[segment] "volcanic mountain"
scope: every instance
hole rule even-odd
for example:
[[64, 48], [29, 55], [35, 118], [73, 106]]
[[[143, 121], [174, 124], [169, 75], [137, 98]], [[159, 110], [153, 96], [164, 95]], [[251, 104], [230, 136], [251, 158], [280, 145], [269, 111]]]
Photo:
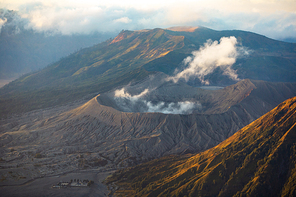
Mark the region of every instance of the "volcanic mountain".
[[116, 192], [117, 195], [123, 194], [127, 196], [296, 196], [296, 190], [295, 186], [296, 176], [296, 168], [295, 164], [296, 160], [296, 123], [296, 97], [285, 101], [263, 116], [240, 130], [232, 136], [215, 147], [196, 155], [183, 157], [174, 156], [161, 158], [117, 173], [109, 179], [109, 183], [115, 182], [119, 188]]
[[[48, 178], [85, 170], [95, 170], [103, 172], [127, 167], [160, 157], [173, 154], [197, 153], [213, 147], [229, 137], [239, 130], [275, 107], [280, 103], [296, 95], [295, 72], [295, 44], [281, 42], [248, 32], [238, 31], [216, 31], [203, 28], [186, 28], [159, 29], [135, 31], [122, 31], [116, 38], [80, 51], [62, 59], [40, 71], [26, 75], [0, 89], [0, 114], [2, 118], [0, 122], [0, 158], [1, 176], [0, 187], [23, 185], [41, 177]], [[184, 67], [184, 62], [191, 58], [191, 52], [205, 47], [208, 39], [218, 40], [225, 36], [230, 40], [237, 40], [242, 43], [244, 51], [252, 51], [248, 57], [239, 57], [230, 70], [239, 77], [231, 80], [221, 68], [214, 69], [211, 74], [204, 76], [204, 80], [215, 86], [202, 87], [202, 81], [194, 80], [172, 80], [175, 72]], [[265, 79], [270, 81], [263, 81], [258, 79]]]
[[[123, 31], [115, 38], [96, 45], [89, 48], [83, 49], [60, 60], [37, 72], [28, 74], [11, 83], [0, 89], [0, 115], [4, 117], [10, 114], [30, 111], [63, 104], [83, 98], [91, 98], [97, 94], [106, 92], [116, 87], [125, 85], [131, 82], [141, 80], [147, 76], [159, 71], [169, 75], [173, 74], [176, 68], [181, 69], [183, 65], [184, 58], [191, 56], [193, 51], [199, 50], [208, 40], [219, 41], [221, 37], [235, 37], [242, 47], [249, 52], [249, 56], [240, 56], [232, 67], [236, 72], [240, 79], [250, 78], [249, 79], [270, 81], [277, 82], [296, 82], [296, 74], [295, 70], [296, 61], [295, 44], [276, 41], [254, 33], [241, 31], [217, 31], [201, 27], [177, 27], [166, 29], [158, 29], [135, 31]], [[212, 85], [220, 85], [224, 86], [233, 84], [237, 82], [224, 75], [221, 69], [217, 68], [210, 74], [205, 77]], [[201, 82], [197, 80], [187, 82], [195, 86], [200, 86]]]
[[[280, 83], [257, 81], [247, 79], [222, 89], [208, 90], [190, 86], [183, 82], [176, 83], [165, 80], [167, 75], [159, 73], [152, 76], [148, 76], [140, 82], [135, 82], [130, 84], [96, 96], [87, 102], [71, 110], [64, 109], [59, 111], [55, 108], [27, 113], [23, 115], [2, 120], [0, 125], [1, 163], [1, 173], [5, 181], [1, 184], [18, 184], [31, 179], [42, 176], [50, 176], [82, 169], [91, 169], [99, 167], [103, 170], [114, 169], [131, 166], [149, 160], [172, 154], [194, 153], [203, 151], [216, 145], [232, 135], [241, 128], [263, 115], [285, 99], [296, 95], [296, 83]], [[129, 101], [138, 101], [139, 106], [126, 102], [122, 105], [122, 99]], [[116, 93], [123, 90], [126, 97], [115, 97]], [[190, 106], [181, 111], [182, 104], [196, 103]], [[26, 177], [26, 179], [19, 178], [16, 182], [15, 177]], [[150, 101], [150, 111], [146, 109]]]

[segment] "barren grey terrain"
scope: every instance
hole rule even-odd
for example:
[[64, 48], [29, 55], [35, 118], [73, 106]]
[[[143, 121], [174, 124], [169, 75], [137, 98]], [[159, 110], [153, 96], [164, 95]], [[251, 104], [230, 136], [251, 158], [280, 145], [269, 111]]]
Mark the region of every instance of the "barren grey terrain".
[[[26, 113], [21, 116], [1, 120], [0, 129], [0, 190], [2, 194], [20, 195], [21, 192], [43, 187], [42, 191], [49, 191], [48, 195], [57, 195], [56, 191], [50, 188], [51, 184], [63, 177], [67, 179], [74, 173], [78, 173], [82, 170], [88, 170], [85, 174], [89, 177], [93, 176], [96, 185], [83, 191], [76, 193], [76, 189], [69, 188], [58, 193], [62, 196], [72, 196], [73, 192], [79, 196], [93, 194], [103, 195], [105, 191], [100, 193], [95, 192], [92, 187], [101, 187], [100, 183], [104, 178], [109, 171], [137, 164], [155, 158], [172, 154], [196, 153], [212, 147], [223, 141], [241, 128], [269, 111], [285, 99], [295, 96], [296, 90], [296, 85], [291, 83], [276, 83], [259, 81], [243, 80], [233, 85], [217, 90], [208, 90], [189, 86], [182, 82], [176, 83], [165, 80], [166, 76], [161, 73], [147, 78], [139, 83], [129, 85], [95, 97], [83, 104], [75, 103], [71, 105]], [[188, 102], [195, 104], [187, 106]], [[185, 106], [185, 111], [180, 109]]]
[[[115, 171], [109, 171], [101, 172], [97, 170], [80, 170], [82, 171], [72, 172], [60, 175], [36, 178], [23, 184], [19, 185], [12, 186], [0, 187], [1, 196], [39, 196], [58, 196], [62, 197], [69, 196], [75, 197], [86, 196], [94, 197], [93, 196], [99, 197], [108, 196], [109, 192], [108, 187], [102, 183], [107, 177], [111, 175]], [[93, 180], [94, 184], [89, 187], [84, 187], [52, 188], [52, 185], [54, 185], [61, 181], [69, 182], [71, 180], [78, 179], [76, 178], [83, 179]]]

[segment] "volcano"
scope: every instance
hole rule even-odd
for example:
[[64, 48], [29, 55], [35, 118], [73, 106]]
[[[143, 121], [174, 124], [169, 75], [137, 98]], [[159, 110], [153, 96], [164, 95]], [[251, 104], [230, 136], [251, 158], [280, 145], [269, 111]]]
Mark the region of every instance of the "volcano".
[[[296, 85], [292, 83], [278, 83], [248, 80], [243, 80], [233, 85], [215, 90], [208, 90], [197, 87], [193, 87], [181, 82], [177, 83], [167, 82], [165, 73], [157, 73], [138, 82], [116, 88], [104, 94], [100, 94], [78, 107], [72, 106], [72, 110], [65, 109], [58, 111], [54, 108], [43, 111], [25, 114], [24, 116], [3, 120], [1, 124], [1, 130], [6, 131], [1, 134], [0, 142], [2, 146], [1, 158], [6, 162], [0, 164], [2, 168], [12, 169], [20, 176], [28, 177], [28, 179], [44, 175], [48, 176], [71, 171], [75, 169], [86, 169], [95, 167], [94, 161], [98, 160], [103, 161], [103, 169], [116, 169], [141, 163], [145, 161], [167, 155], [201, 152], [218, 144], [232, 135], [237, 131], [269, 111], [279, 103], [287, 98], [294, 96], [296, 91]], [[180, 107], [174, 104], [190, 102], [197, 104], [190, 109], [181, 113], [170, 113], [180, 111]], [[164, 102], [163, 107], [159, 107], [158, 112], [144, 111], [145, 107], [140, 105], [150, 102], [154, 107]], [[10, 179], [9, 170], [4, 170], [3, 175], [10, 181], [14, 182], [14, 178]], [[133, 99], [141, 104], [130, 105]], [[41, 155], [41, 159], [33, 159], [36, 154]], [[118, 91], [127, 97], [118, 97]], [[121, 99], [128, 99], [123, 104]], [[172, 109], [168, 111], [169, 104]], [[17, 167], [21, 163], [22, 168]], [[36, 169], [34, 165], [40, 166]], [[19, 178], [20, 182], [25, 180]]]
[[[296, 82], [295, 74], [296, 56], [295, 50], [296, 44], [276, 41], [254, 33], [241, 31], [217, 31], [202, 27], [175, 27], [167, 29], [160, 28], [136, 31], [121, 31], [117, 37], [69, 55], [39, 71], [25, 75], [0, 89], [0, 116], [5, 117], [15, 113], [20, 113], [69, 103], [86, 97], [90, 99], [95, 95], [105, 93], [115, 88], [143, 80], [146, 77], [159, 72], [172, 76], [176, 70], [182, 70], [185, 59], [192, 57], [194, 51], [198, 51], [208, 43], [209, 39], [214, 43], [218, 42], [223, 37], [235, 39], [240, 48], [249, 52], [249, 55], [242, 55], [236, 56], [236, 62], [230, 67], [222, 69], [218, 67], [206, 76], [202, 75], [202, 79], [213, 86], [228, 86], [238, 82], [225, 75], [231, 71], [237, 75], [237, 79], [261, 80], [273, 82]], [[186, 83], [192, 86], [202, 86], [200, 79], [191, 79]], [[163, 108], [168, 107], [169, 103], [164, 102]], [[178, 105], [179, 101], [170, 105]], [[156, 104], [152, 102], [152, 107]]]
[[295, 187], [295, 147], [296, 131], [295, 124], [296, 116], [295, 112], [296, 106], [296, 97], [285, 101], [263, 116], [240, 130], [232, 136], [218, 145], [208, 150], [198, 154], [182, 157], [176, 156], [166, 157], [146, 163], [124, 171], [118, 172], [111, 178], [109, 178], [109, 183], [116, 182], [117, 186], [116, 195], [124, 194], [127, 196], [188, 196], [237, 196], [241, 195], [258, 196], [293, 196], [296, 194]]
[[[295, 45], [272, 40], [254, 33], [239, 31], [216, 31], [200, 27], [196, 28], [178, 28], [135, 31], [123, 31], [115, 38], [89, 48], [83, 49], [39, 71], [25, 75], [0, 89], [0, 158], [1, 178], [0, 185], [4, 189], [19, 187], [23, 188], [44, 179], [51, 180], [58, 176], [87, 171], [90, 174], [107, 172], [132, 166], [157, 158], [170, 155], [196, 154], [215, 146], [231, 136], [239, 130], [271, 110], [280, 103], [296, 95], [295, 72]], [[185, 77], [177, 80], [172, 80], [178, 72], [188, 68], [195, 58], [194, 52], [207, 45], [216, 46], [223, 36], [229, 38], [225, 40], [240, 40], [242, 46], [253, 52], [247, 57], [231, 56], [232, 66], [214, 69], [211, 74], [201, 76], [201, 80], [189, 79]], [[232, 79], [223, 74], [227, 71], [238, 76]], [[212, 86], [204, 86], [203, 81], [208, 83]], [[217, 59], [209, 63], [214, 64]], [[31, 189], [28, 195], [32, 196]]]

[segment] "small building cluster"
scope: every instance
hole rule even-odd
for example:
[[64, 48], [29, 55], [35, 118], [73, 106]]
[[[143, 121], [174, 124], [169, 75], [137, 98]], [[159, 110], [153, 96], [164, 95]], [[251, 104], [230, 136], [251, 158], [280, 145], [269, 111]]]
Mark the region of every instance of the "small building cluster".
[[59, 188], [74, 187], [85, 187], [89, 186], [95, 182], [91, 180], [89, 181], [88, 179], [84, 180], [74, 179], [73, 181], [72, 178], [70, 182], [67, 182], [61, 181], [51, 187], [54, 188]]

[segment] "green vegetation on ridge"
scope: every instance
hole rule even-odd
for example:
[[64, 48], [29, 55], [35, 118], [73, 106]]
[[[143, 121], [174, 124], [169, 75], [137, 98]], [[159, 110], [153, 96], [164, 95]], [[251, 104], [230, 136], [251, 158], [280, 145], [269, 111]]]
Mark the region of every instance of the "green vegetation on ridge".
[[[5, 114], [26, 111], [66, 103], [63, 101], [72, 101], [83, 97], [88, 94], [100, 93], [130, 82], [140, 80], [147, 76], [148, 72], [140, 67], [150, 61], [163, 56], [175, 49], [183, 46], [183, 37], [179, 36], [171, 36], [167, 34], [162, 30], [153, 30], [155, 31], [146, 33], [123, 31], [112, 43], [110, 40], [90, 48], [84, 49], [65, 58], [54, 64], [47, 67], [41, 71], [26, 75], [2, 88], [0, 92], [1, 97], [0, 114]], [[119, 40], [122, 36], [126, 39]]]

